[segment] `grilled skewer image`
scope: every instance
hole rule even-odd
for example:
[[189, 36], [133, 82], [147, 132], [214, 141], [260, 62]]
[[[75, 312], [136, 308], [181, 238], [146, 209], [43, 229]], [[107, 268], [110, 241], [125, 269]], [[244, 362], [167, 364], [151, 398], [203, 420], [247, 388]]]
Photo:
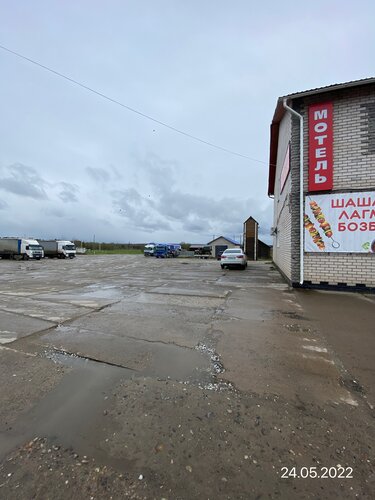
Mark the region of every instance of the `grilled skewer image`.
[[325, 234], [330, 239], [333, 235], [332, 230], [330, 225], [326, 220], [324, 214], [323, 214], [321, 209], [318, 204], [314, 201], [311, 201], [310, 204], [311, 209], [316, 220], [318, 221], [320, 226], [323, 230]]
[[313, 241], [318, 247], [321, 251], [325, 249], [325, 245], [323, 240], [319, 232], [311, 221], [309, 217], [305, 213], [304, 218], [304, 227], [308, 230], [311, 237]]

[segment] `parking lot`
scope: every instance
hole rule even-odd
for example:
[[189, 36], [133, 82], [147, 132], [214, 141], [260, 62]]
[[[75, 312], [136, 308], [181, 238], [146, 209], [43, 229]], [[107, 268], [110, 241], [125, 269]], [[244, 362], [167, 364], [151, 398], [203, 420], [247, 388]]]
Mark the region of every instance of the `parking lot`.
[[[373, 468], [375, 437], [373, 422], [375, 401], [373, 356], [374, 296], [295, 290], [290, 289], [270, 262], [249, 262], [247, 270], [222, 270], [217, 260], [144, 258], [140, 255], [79, 256], [75, 260], [0, 261], [0, 371], [1, 375], [0, 498], [143, 498], [187, 499], [231, 498], [371, 498], [375, 487]], [[298, 472], [305, 467], [353, 470], [353, 477], [318, 479], [310, 476], [300, 480], [289, 475], [294, 466]]]

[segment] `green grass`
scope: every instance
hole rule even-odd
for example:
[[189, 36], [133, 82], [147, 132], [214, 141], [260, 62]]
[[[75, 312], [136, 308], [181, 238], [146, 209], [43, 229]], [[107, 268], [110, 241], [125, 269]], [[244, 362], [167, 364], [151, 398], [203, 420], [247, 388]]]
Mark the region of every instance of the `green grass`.
[[86, 254], [87, 255], [104, 255], [108, 254], [112, 255], [117, 254], [128, 254], [132, 255], [139, 254], [143, 254], [143, 250], [133, 249], [124, 249], [104, 250], [95, 250], [87, 249]]

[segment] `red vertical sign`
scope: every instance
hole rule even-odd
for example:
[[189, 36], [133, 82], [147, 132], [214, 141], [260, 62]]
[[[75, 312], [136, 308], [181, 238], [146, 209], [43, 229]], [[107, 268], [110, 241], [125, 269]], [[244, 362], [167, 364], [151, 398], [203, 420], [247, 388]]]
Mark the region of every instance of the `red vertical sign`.
[[309, 185], [308, 187], [309, 191], [327, 191], [332, 190], [333, 184], [333, 106], [332, 101], [315, 105], [309, 106]]

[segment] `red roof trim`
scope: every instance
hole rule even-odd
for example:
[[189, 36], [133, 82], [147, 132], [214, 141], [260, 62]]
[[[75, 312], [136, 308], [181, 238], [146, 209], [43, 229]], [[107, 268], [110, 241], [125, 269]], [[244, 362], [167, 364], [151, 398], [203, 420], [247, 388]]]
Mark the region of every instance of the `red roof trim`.
[[268, 196], [274, 196], [274, 190], [276, 170], [277, 154], [278, 146], [279, 126], [279, 122], [271, 123], [270, 130], [270, 152], [269, 171], [268, 194]]

